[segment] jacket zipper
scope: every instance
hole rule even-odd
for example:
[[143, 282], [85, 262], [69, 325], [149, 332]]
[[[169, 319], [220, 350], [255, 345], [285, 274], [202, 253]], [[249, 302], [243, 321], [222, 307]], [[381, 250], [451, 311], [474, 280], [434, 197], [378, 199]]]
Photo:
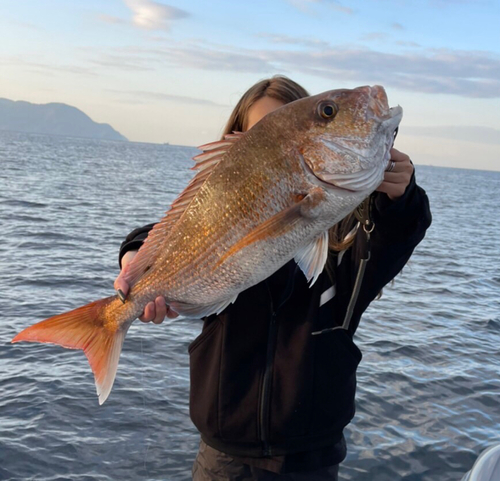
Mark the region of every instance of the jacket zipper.
[[266, 359], [266, 365], [263, 380], [263, 386], [261, 391], [260, 410], [260, 424], [261, 438], [264, 450], [263, 453], [264, 456], [270, 456], [271, 452], [269, 442], [269, 422], [270, 400], [270, 391], [272, 376], [272, 369], [277, 333], [276, 313], [273, 310], [270, 322], [268, 337]]
[[263, 384], [260, 397], [259, 422], [261, 440], [263, 444], [263, 456], [271, 456], [272, 452], [269, 441], [270, 394], [272, 377], [272, 371], [275, 351], [277, 338], [277, 313], [280, 309], [290, 297], [293, 290], [294, 280], [297, 266], [293, 273], [292, 278], [287, 287], [286, 295], [275, 311], [271, 291], [268, 284], [266, 283], [270, 299], [271, 312], [272, 312], [268, 334], [266, 357], [266, 364], [262, 384]]

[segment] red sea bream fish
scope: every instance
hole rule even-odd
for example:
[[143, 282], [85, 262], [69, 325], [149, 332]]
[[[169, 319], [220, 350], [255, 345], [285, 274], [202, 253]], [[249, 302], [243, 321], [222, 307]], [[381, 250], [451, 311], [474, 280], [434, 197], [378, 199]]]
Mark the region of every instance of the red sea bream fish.
[[165, 216], [153, 229], [136, 256], [123, 273], [131, 288], [125, 304], [115, 295], [39, 322], [18, 334], [12, 342], [26, 341], [46, 342], [84, 351], [94, 374], [100, 405], [106, 400], [112, 388], [124, 339], [130, 325], [140, 315], [147, 303], [162, 295], [174, 310], [183, 315], [201, 317], [220, 312], [237, 298], [238, 294], [268, 277], [286, 263], [294, 258], [308, 279], [313, 283], [325, 267], [328, 249], [328, 229], [352, 211], [382, 182], [395, 132], [402, 118], [402, 107], [389, 108], [385, 91], [381, 86], [365, 87], [348, 90], [333, 90], [290, 103], [269, 114], [246, 133], [235, 133], [200, 148], [203, 152], [195, 158], [197, 174], [174, 202]]

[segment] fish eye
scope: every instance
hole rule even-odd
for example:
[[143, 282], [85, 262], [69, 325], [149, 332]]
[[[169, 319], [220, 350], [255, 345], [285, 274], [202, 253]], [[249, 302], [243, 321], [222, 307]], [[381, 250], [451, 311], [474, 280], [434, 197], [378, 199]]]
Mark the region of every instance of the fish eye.
[[321, 117], [325, 119], [332, 119], [336, 115], [338, 111], [338, 107], [335, 103], [331, 102], [328, 102], [324, 103], [320, 103], [318, 111]]

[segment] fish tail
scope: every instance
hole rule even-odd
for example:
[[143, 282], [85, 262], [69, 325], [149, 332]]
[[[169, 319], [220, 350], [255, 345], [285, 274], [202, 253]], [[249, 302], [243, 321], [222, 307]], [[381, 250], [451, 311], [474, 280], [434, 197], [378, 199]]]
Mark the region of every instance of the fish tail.
[[[107, 314], [114, 307], [109, 305], [116, 301], [117, 307], [122, 304], [115, 295], [91, 303], [71, 311], [54, 316], [31, 326], [22, 331], [12, 339], [12, 343], [24, 341], [56, 344], [66, 348], [83, 350], [94, 374], [99, 404], [103, 404], [110, 392], [114, 382], [124, 339], [131, 322], [120, 325], [115, 322], [108, 322]], [[107, 309], [108, 305], [111, 309]]]

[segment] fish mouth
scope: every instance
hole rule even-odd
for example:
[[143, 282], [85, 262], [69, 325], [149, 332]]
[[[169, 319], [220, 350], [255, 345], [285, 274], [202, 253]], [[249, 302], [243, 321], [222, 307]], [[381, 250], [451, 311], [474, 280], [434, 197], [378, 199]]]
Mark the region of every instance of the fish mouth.
[[365, 91], [369, 98], [369, 105], [368, 109], [372, 116], [383, 126], [389, 130], [392, 124], [395, 124], [394, 129], [398, 126], [402, 118], [402, 109], [399, 105], [395, 107], [390, 108], [388, 102], [388, 98], [384, 88], [378, 85], [373, 86], [360, 87], [360, 90]]
[[392, 131], [392, 135], [397, 128], [402, 119], [403, 111], [402, 107], [398, 105], [398, 106], [390, 108], [386, 111], [386, 113], [378, 117], [380, 123], [380, 127], [385, 130]]
[[391, 156], [389, 151], [392, 149], [399, 127], [402, 117], [403, 111], [400, 105], [389, 109], [386, 118], [382, 120], [380, 128], [388, 132], [384, 146], [385, 147], [384, 158], [384, 170], [389, 165]]

